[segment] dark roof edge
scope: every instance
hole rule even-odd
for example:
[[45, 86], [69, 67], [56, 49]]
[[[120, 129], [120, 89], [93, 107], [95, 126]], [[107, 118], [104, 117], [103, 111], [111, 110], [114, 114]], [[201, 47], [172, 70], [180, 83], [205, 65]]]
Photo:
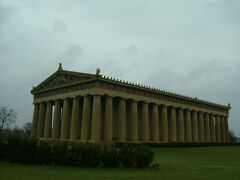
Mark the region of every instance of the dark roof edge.
[[172, 97], [188, 100], [194, 102], [202, 103], [202, 104], [206, 105], [215, 106], [226, 109], [230, 110], [231, 108], [230, 104], [228, 104], [228, 106], [223, 105], [199, 99], [196, 97], [192, 97], [164, 90], [157, 88], [152, 87], [143, 85], [141, 84], [133, 83], [128, 81], [116, 79], [111, 77], [94, 74], [83, 73], [71, 71], [61, 70], [63, 69], [59, 69], [47, 78], [41, 83], [37, 86], [32, 88], [31, 93], [33, 94], [37, 89], [39, 87], [43, 84], [45, 83], [59, 73], [63, 73], [71, 75], [79, 76], [83, 76], [91, 78], [94, 78], [90, 80], [101, 80], [113, 83], [115, 83], [131, 87], [149, 91], [157, 93], [159, 93]]
[[141, 88], [139, 89], [150, 91], [155, 93], [159, 93], [172, 97], [183, 99], [195, 102], [201, 103], [205, 105], [215, 106], [226, 109], [230, 110], [231, 108], [230, 104], [227, 106], [211, 102], [199, 99], [195, 97], [195, 98], [188, 96], [182, 95], [177, 93], [173, 93], [169, 91], [167, 91], [157, 88], [152, 87], [139, 84], [126, 81], [120, 80], [114, 78], [103, 76], [103, 77], [98, 79], [109, 82], [121, 84], [127, 86], [129, 86], [135, 88]]

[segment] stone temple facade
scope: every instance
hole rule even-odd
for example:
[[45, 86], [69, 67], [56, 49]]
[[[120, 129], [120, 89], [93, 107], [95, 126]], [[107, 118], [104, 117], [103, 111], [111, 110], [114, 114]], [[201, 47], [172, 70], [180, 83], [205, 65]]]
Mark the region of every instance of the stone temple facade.
[[88, 74], [63, 70], [60, 63], [58, 70], [31, 91], [34, 96], [33, 104], [34, 108], [32, 126], [32, 136], [44, 140], [55, 140], [85, 143], [110, 144], [115, 142], [130, 143], [165, 143], [174, 142], [225, 143], [229, 142], [229, 134], [228, 121], [230, 105], [225, 106], [161, 90], [133, 83], [102, 76], [98, 68], [96, 74]]

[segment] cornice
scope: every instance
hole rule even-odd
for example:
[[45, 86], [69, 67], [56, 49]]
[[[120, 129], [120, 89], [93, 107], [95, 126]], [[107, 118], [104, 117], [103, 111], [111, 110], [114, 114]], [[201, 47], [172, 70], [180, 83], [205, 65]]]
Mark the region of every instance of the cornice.
[[175, 93], [174, 93], [156, 88], [153, 88], [151, 87], [138, 84], [129, 82], [116, 79], [110, 78], [104, 76], [104, 77], [98, 79], [101, 81], [102, 81], [114, 84], [115, 85], [123, 85], [130, 88], [134, 88], [142, 90], [148, 92], [160, 94], [171, 98], [176, 98], [180, 100], [183, 100], [195, 103], [212, 106], [229, 110], [232, 108], [229, 106], [222, 105], [207, 101], [202, 100], [195, 97], [195, 98], [188, 96], [183, 95]]
[[[62, 70], [60, 69], [54, 73], [49, 77], [32, 90], [31, 93], [35, 95], [36, 99], [38, 97], [48, 96], [48, 94], [54, 94], [54, 92], [59, 93], [72, 91], [94, 87], [108, 88], [110, 87], [103, 87], [105, 86], [100, 84], [102, 83], [100, 82], [110, 84], [116, 86], [115, 89], [113, 86], [112, 90], [120, 91], [124, 91], [121, 88], [129, 89], [134, 90], [132, 92], [128, 91], [130, 93], [137, 93], [138, 95], [151, 97], [154, 98], [163, 98], [172, 101], [182, 103], [192, 104], [193, 106], [196, 105], [219, 108], [222, 109], [226, 110], [230, 110], [231, 109], [230, 105], [226, 106], [202, 100], [195, 97], [195, 98], [188, 96], [183, 95], [159, 89], [160, 88], [155, 88], [139, 84], [130, 82], [109, 77], [93, 74], [82, 73], [70, 71]], [[90, 77], [90, 79], [84, 80], [78, 82], [70, 83], [65, 85], [48, 88], [41, 90], [37, 90], [37, 87], [38, 87], [46, 82], [50, 79], [57, 75], [58, 73], [62, 73], [70, 75], [85, 77]], [[88, 85], [95, 82], [99, 82], [91, 85]], [[83, 86], [86, 84], [86, 87]], [[135, 88], [136, 91], [134, 91]]]

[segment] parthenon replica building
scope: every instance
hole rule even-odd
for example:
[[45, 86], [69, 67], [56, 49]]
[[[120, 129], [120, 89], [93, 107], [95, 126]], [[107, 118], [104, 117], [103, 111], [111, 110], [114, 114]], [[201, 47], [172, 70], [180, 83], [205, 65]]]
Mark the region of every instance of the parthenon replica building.
[[102, 76], [98, 68], [96, 74], [91, 74], [75, 72], [63, 70], [60, 62], [58, 70], [36, 87], [33, 87], [31, 92], [34, 96], [33, 104], [34, 108], [32, 126], [32, 136], [45, 140], [52, 140], [76, 142], [82, 143], [111, 144], [115, 142], [126, 143], [162, 143], [181, 142], [218, 143], [228, 143], [229, 139], [228, 116], [229, 118], [230, 103], [226, 106], [213, 103], [149, 87], [133, 83]]

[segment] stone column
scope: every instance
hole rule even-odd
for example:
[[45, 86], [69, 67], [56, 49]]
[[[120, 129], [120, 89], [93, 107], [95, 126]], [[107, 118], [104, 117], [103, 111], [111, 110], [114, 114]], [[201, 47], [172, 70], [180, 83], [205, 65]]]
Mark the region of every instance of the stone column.
[[229, 135], [229, 130], [228, 121], [228, 117], [227, 116], [223, 119], [225, 119], [225, 128], [226, 138], [226, 142], [230, 142]]
[[126, 140], [126, 100], [122, 98], [120, 98], [119, 103], [119, 110], [118, 108], [119, 114], [119, 141], [121, 142], [125, 142]]
[[67, 139], [69, 138], [70, 122], [70, 114], [71, 116], [70, 112], [71, 114], [70, 109], [70, 98], [69, 100], [68, 98], [64, 100], [63, 107], [63, 114], [61, 126], [61, 139]]
[[44, 138], [49, 138], [51, 137], [52, 121], [52, 102], [48, 102], [47, 105], [45, 120], [44, 134]]
[[55, 101], [54, 116], [53, 125], [52, 138], [56, 139], [59, 138], [60, 138], [60, 134], [61, 122], [61, 99], [60, 101], [59, 99]]
[[204, 142], [205, 141], [204, 128], [204, 124], [203, 113], [201, 112], [199, 112], [198, 126], [199, 138], [199, 142]]
[[148, 110], [148, 104], [145, 102], [143, 102], [142, 107], [142, 141], [144, 142], [148, 142], [149, 140], [149, 125]]
[[215, 118], [215, 123], [216, 137], [216, 142], [220, 143], [221, 141], [221, 137], [220, 124], [220, 120], [219, 115], [216, 115]]
[[177, 136], [178, 136], [177, 140], [180, 142], [184, 142], [185, 137], [184, 130], [184, 120], [183, 109], [179, 108], [177, 112], [177, 122], [178, 128], [177, 126], [178, 132], [177, 130], [178, 134]]
[[75, 140], [79, 139], [80, 135], [81, 126], [80, 117], [81, 113], [80, 115], [80, 101], [79, 97], [75, 97], [73, 100], [72, 115], [71, 129], [70, 134], [70, 138], [71, 140]]
[[216, 134], [215, 130], [214, 115], [212, 114], [210, 114], [210, 136], [211, 142], [216, 142]]
[[210, 133], [210, 127], [209, 123], [210, 125], [209, 120], [209, 114], [207, 113], [205, 113], [204, 118], [204, 123], [205, 137], [205, 141], [207, 142], [211, 142]]
[[163, 139], [160, 139], [164, 142], [168, 142], [168, 119], [167, 115], [168, 117], [167, 108], [165, 105], [162, 105], [161, 121], [161, 131], [162, 129], [161, 134], [161, 138]]
[[83, 105], [82, 123], [81, 132], [81, 141], [83, 142], [87, 142], [89, 138], [90, 133], [90, 129], [91, 113], [91, 103], [90, 96], [84, 96]]
[[45, 115], [45, 110], [46, 112], [45, 107], [46, 109], [45, 104], [43, 101], [40, 105], [38, 120], [37, 127], [37, 137], [39, 138], [43, 137], [44, 133]]
[[158, 110], [158, 106], [157, 104], [153, 104], [152, 109], [152, 130], [153, 136], [152, 134], [153, 139], [153, 142], [159, 142], [159, 125]]
[[177, 131], [176, 126], [176, 109], [173, 107], [171, 107], [170, 110], [170, 129], [169, 127], [170, 133], [169, 133], [170, 135], [169, 140], [172, 142], [176, 142], [176, 135]]
[[113, 98], [109, 96], [106, 97], [105, 106], [105, 110], [104, 127], [104, 141], [106, 144], [110, 144], [112, 143], [113, 131]]
[[33, 115], [32, 126], [31, 137], [36, 137], [37, 135], [37, 127], [39, 112], [39, 104], [34, 104], [34, 110]]
[[221, 141], [222, 143], [226, 143], [226, 138], [225, 127], [225, 123], [224, 116], [221, 116], [220, 119], [220, 123], [221, 131], [220, 129], [221, 135]]
[[130, 110], [130, 141], [134, 143], [138, 142], [138, 119], [137, 102], [134, 100], [132, 100]]
[[185, 127], [185, 132], [186, 138], [185, 136], [186, 142], [192, 142], [192, 125], [191, 118], [191, 114], [190, 110], [187, 109], [186, 112]]
[[195, 111], [193, 111], [192, 126], [193, 140], [193, 142], [198, 142], [198, 125], [197, 112]]
[[101, 120], [101, 96], [99, 95], [94, 95], [93, 100], [93, 105], [92, 116], [91, 133], [91, 142], [95, 143], [99, 143], [100, 142]]

